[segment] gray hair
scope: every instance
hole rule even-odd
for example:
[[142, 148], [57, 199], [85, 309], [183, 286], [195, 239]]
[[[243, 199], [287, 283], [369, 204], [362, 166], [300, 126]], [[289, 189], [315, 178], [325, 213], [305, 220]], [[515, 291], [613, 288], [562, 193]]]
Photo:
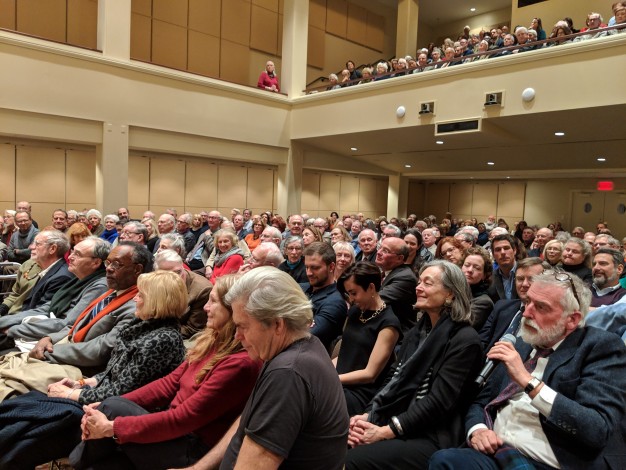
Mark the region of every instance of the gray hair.
[[222, 228], [216, 232], [213, 236], [213, 240], [217, 243], [220, 238], [227, 237], [229, 238], [233, 247], [237, 246], [239, 241], [238, 237], [232, 228]]
[[371, 231], [373, 234], [374, 239], [377, 240], [378, 238], [378, 237], [377, 233], [373, 230], [368, 228], [369, 229], [364, 229], [360, 232], [358, 238], [360, 242], [361, 235], [362, 236], [367, 231]]
[[263, 242], [258, 246], [266, 252], [265, 262], [264, 265], [277, 267], [285, 261], [283, 256], [280, 251], [279, 247], [273, 242]]
[[68, 210], [67, 212], [67, 216], [73, 216], [71, 217], [76, 218], [78, 216], [78, 212], [75, 210]]
[[423, 265], [419, 272], [421, 275], [425, 269], [433, 267], [439, 269], [442, 274], [441, 278], [444, 288], [450, 291], [453, 296], [452, 302], [450, 306], [450, 317], [453, 321], [471, 323], [473, 322], [473, 316], [470, 305], [471, 293], [468, 282], [460, 268], [451, 262], [443, 260], [434, 260]]
[[397, 226], [393, 224], [387, 224], [385, 228], [385, 230], [390, 229], [394, 231], [394, 235], [393, 236], [397, 238], [401, 238], [402, 234], [402, 230]]
[[479, 232], [477, 228], [473, 226], [465, 226], [460, 229], [460, 231], [465, 233], [469, 233], [473, 236], [474, 240], [474, 244], [477, 240], [479, 235]]
[[331, 73], [329, 76], [329, 80], [333, 80], [337, 81], [338, 79], [337, 75], [335, 73]]
[[46, 245], [54, 245], [57, 247], [56, 254], [57, 258], [61, 258], [69, 251], [70, 247], [70, 243], [68, 237], [64, 233], [57, 230], [45, 230], [39, 233], [46, 237]]
[[280, 240], [282, 237], [280, 230], [275, 227], [271, 226], [268, 225], [263, 231], [269, 233], [272, 238], [275, 238]]
[[270, 325], [274, 320], [282, 318], [288, 331], [294, 333], [309, 333], [310, 327], [313, 320], [312, 304], [294, 279], [288, 274], [273, 267], [263, 266], [249, 271], [236, 281], [227, 294], [224, 300], [227, 305], [232, 306], [233, 302], [239, 301], [244, 303], [244, 310], [251, 317], [266, 326]]
[[109, 242], [101, 238], [94, 236], [90, 236], [85, 239], [93, 242], [92, 255], [95, 258], [101, 259], [104, 262], [108, 257], [112, 248]]
[[346, 251], [350, 253], [353, 262], [355, 261], [355, 257], [356, 257], [354, 248], [351, 243], [343, 241], [339, 241], [333, 245], [333, 250], [334, 250], [336, 254], [340, 251]]
[[[143, 223], [136, 221], [130, 221], [125, 224], [124, 223], [124, 227], [134, 227], [137, 233], [137, 234], [141, 234], [143, 237], [144, 243], [148, 241], [148, 231], [146, 227]], [[156, 233], [156, 230], [153, 226], [153, 231], [154, 229]], [[153, 219], [149, 219], [152, 220], [153, 222]]]
[[298, 242], [301, 248], [304, 249], [304, 244], [303, 239], [299, 236], [290, 236], [285, 240], [284, 245], [284, 249], [286, 250], [287, 248], [291, 243]]
[[114, 214], [109, 214], [104, 217], [104, 222], [106, 222], [108, 220], [112, 220], [116, 225], [119, 221], [120, 220], [118, 216]]
[[588, 267], [591, 267], [592, 249], [592, 245], [587, 242], [583, 240], [576, 237], [570, 237], [565, 244], [570, 243], [574, 243], [578, 245], [582, 250], [584, 257], [583, 264]]
[[[565, 316], [570, 314], [577, 310], [581, 312], [582, 316], [581, 322], [578, 324], [578, 328], [584, 327], [584, 321], [590, 306], [592, 295], [590, 290], [582, 280], [577, 276], [571, 273], [559, 272], [568, 276], [572, 283], [568, 281], [563, 281], [557, 280], [555, 276], [557, 273], [553, 271], [544, 271], [543, 274], [533, 277], [533, 285], [541, 284], [556, 287], [564, 291], [564, 294], [560, 300], [560, 303], [563, 308], [563, 315]], [[573, 284], [578, 298], [578, 301], [572, 289]]]
[[154, 264], [154, 269], [156, 270], [161, 269], [159, 265], [166, 262], [178, 263], [182, 263], [183, 261], [180, 255], [175, 251], [170, 249], [166, 249], [159, 252], [155, 255]]
[[171, 243], [169, 249], [171, 249], [178, 253], [183, 259], [186, 255], [185, 242], [184, 238], [180, 235], [175, 233], [169, 233], [161, 235], [160, 240], [169, 240]]
[[86, 213], [86, 217], [88, 218], [92, 216], [96, 216], [98, 218], [102, 220], [102, 213], [96, 209], [91, 209]]
[[182, 214], [181, 214], [179, 218], [184, 220], [185, 223], [189, 225], [191, 225], [192, 224], [193, 216], [191, 213], [187, 212]]

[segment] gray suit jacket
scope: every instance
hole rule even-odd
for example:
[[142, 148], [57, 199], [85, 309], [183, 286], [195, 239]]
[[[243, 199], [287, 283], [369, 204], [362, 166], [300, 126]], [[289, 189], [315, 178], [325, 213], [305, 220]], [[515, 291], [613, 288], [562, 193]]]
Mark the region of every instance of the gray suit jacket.
[[28, 341], [37, 341], [46, 336], [50, 336], [55, 333], [62, 332], [63, 336], [67, 336], [69, 330], [80, 314], [93, 300], [108, 290], [107, 282], [105, 277], [95, 279], [83, 289], [75, 304], [66, 314], [66, 318], [49, 318], [43, 319], [29, 323], [23, 323], [15, 325], [9, 329], [7, 335], [12, 338], [17, 339], [22, 339]]
[[[573, 331], [549, 358], [542, 380], [557, 393], [550, 416], [539, 415], [542, 428], [562, 468], [607, 468], [607, 456], [603, 454], [607, 445], [617, 436], [621, 438], [621, 445], [613, 446], [611, 459], [616, 461], [626, 459], [626, 444], [620, 435], [619, 428], [626, 412], [626, 347], [617, 335], [591, 327], [587, 327]], [[484, 423], [484, 407], [502, 391], [510, 382], [505, 366], [500, 363], [470, 409], [466, 418], [466, 430], [479, 423]], [[532, 350], [531, 346], [518, 339], [516, 347], [523, 361], [527, 359]]]
[[411, 328], [416, 324], [416, 313], [413, 307], [416, 301], [416, 290], [417, 280], [415, 275], [409, 265], [403, 264], [390, 271], [383, 281], [380, 290], [380, 297], [391, 307], [395, 314], [400, 319], [403, 333], [407, 332]]
[[[136, 303], [131, 299], [116, 310], [103, 317], [94, 325], [90, 329], [82, 342], [76, 343], [71, 341], [58, 343], [62, 339], [67, 338], [67, 335], [59, 337], [59, 332], [49, 335], [54, 344], [52, 353], [45, 353], [46, 358], [51, 362], [76, 366], [82, 370], [85, 375], [92, 375], [105, 369], [120, 330], [134, 318]], [[79, 328], [87, 323], [87, 316], [80, 323]]]

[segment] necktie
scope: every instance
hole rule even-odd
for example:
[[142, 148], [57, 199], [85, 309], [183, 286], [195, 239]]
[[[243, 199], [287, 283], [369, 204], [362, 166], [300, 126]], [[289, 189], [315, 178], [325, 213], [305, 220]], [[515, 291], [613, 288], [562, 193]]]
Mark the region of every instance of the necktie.
[[[515, 395], [521, 391], [521, 387], [515, 382], [511, 381], [500, 393], [497, 397], [487, 404], [484, 410], [486, 423], [489, 428], [493, 430], [492, 412], [499, 409]], [[546, 349], [542, 348], [536, 348], [536, 352], [534, 356], [528, 359], [523, 363], [527, 371], [532, 374], [536, 367], [539, 358], [544, 358], [550, 355], [554, 351], [550, 348]]]
[[113, 292], [106, 297], [100, 300], [88, 315], [87, 322], [88, 323], [100, 313], [116, 296], [116, 292]]

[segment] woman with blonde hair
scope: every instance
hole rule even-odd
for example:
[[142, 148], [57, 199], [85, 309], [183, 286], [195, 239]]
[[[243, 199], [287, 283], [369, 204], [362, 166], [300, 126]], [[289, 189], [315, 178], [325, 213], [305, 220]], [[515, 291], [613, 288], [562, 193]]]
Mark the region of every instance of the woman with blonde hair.
[[207, 326], [181, 365], [169, 375], [121, 397], [110, 397], [97, 406], [88, 407], [81, 423], [83, 442], [76, 447], [70, 458], [72, 465], [85, 468], [96, 462], [103, 468], [160, 468], [183, 467], [194, 463], [216, 444], [233, 422], [240, 414], [252, 390], [262, 365], [260, 361], [251, 359], [235, 335], [236, 327], [232, 318], [232, 307], [225, 302], [225, 296], [237, 279], [236, 274], [218, 278], [205, 307], [207, 314]]
[[211, 283], [215, 284], [215, 280], [221, 276], [228, 274], [236, 273], [243, 264], [244, 260], [244, 256], [242, 251], [238, 245], [239, 239], [233, 230], [227, 229], [220, 229], [214, 235], [214, 244], [216, 248], [216, 254], [211, 277], [210, 279]]
[[547, 262], [553, 267], [558, 265], [562, 261], [561, 258], [564, 249], [563, 243], [559, 240], [551, 240], [544, 245], [543, 255], [543, 259]]
[[66, 262], [70, 263], [69, 262], [69, 257], [72, 251], [76, 245], [87, 238], [91, 236], [91, 232], [88, 227], [84, 223], [76, 222], [67, 229], [66, 234], [69, 240], [70, 244], [70, 250], [64, 255]]
[[321, 232], [316, 226], [310, 225], [303, 229], [302, 236], [305, 249], [309, 245], [314, 242], [324, 242], [323, 237]]
[[157, 225], [153, 218], [145, 218], [140, 222], [146, 227], [148, 234], [148, 239], [146, 243], [147, 248], [150, 252], [154, 252], [155, 246], [159, 239], [159, 234]]

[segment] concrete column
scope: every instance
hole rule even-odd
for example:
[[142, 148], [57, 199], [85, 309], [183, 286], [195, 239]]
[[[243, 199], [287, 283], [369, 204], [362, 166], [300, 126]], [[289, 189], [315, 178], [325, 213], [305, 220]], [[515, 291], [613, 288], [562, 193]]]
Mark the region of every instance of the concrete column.
[[103, 55], [119, 59], [126, 60], [130, 60], [131, 24], [131, 0], [98, 0], [97, 48], [103, 51]]
[[129, 141], [128, 128], [127, 124], [111, 123], [104, 123], [102, 145], [96, 145], [96, 207], [105, 214], [116, 213], [119, 207], [128, 207], [128, 181]]
[[283, 27], [283, 39], [282, 43], [281, 92], [287, 93], [289, 97], [301, 96], [306, 86], [307, 60], [308, 26], [309, 4], [309, 0], [285, 0], [284, 4]]
[[398, 0], [397, 19], [396, 55], [396, 57], [403, 57], [407, 55], [415, 56], [417, 45], [418, 19], [419, 5], [419, 0]]
[[298, 144], [292, 144], [289, 152], [287, 164], [282, 164], [278, 166], [278, 183], [277, 204], [278, 213], [286, 218], [291, 214], [299, 214], [301, 210], [302, 180], [303, 164], [304, 153]]
[[408, 182], [408, 178], [398, 175], [390, 175], [389, 179], [387, 205], [387, 218], [396, 217], [407, 217]]

